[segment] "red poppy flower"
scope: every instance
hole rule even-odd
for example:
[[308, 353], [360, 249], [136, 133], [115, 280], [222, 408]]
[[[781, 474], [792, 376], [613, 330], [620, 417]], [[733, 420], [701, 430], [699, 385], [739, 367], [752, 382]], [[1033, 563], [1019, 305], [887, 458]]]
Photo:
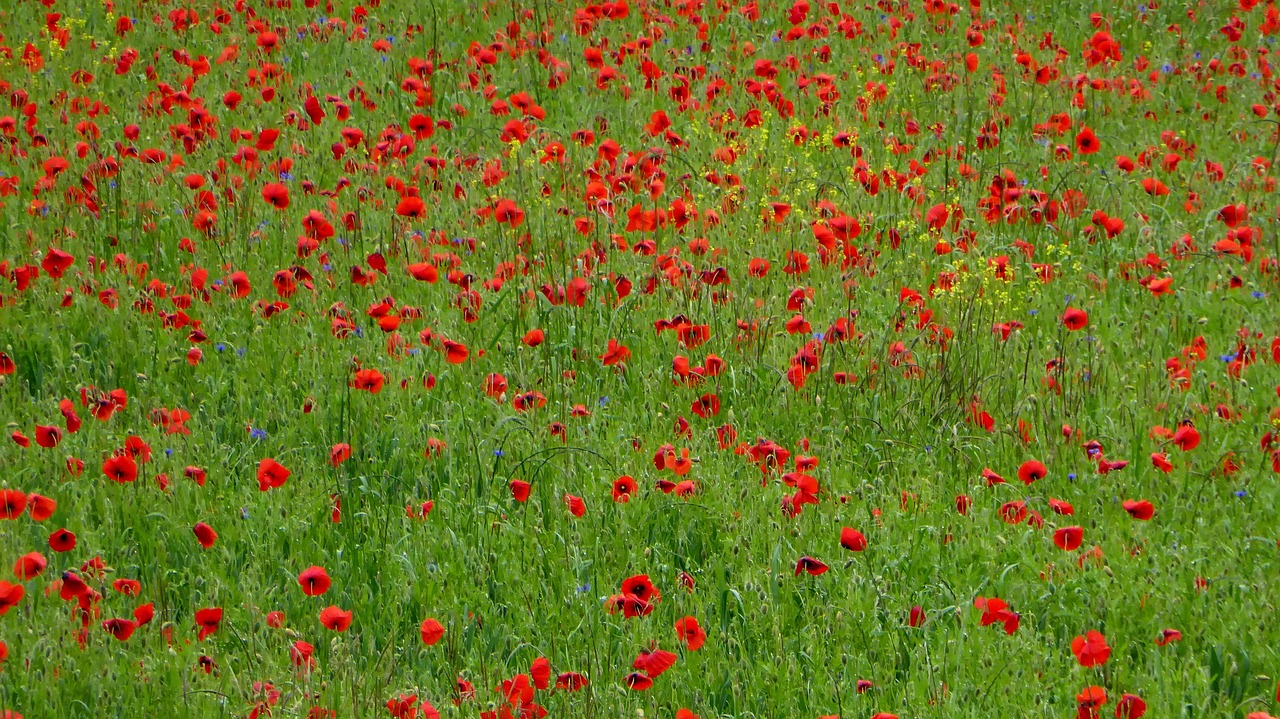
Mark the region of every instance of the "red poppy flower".
[[1173, 466], [1168, 460], [1165, 454], [1157, 452], [1150, 455], [1150, 458], [1154, 467], [1165, 473], [1169, 473], [1173, 470]]
[[1079, 664], [1083, 667], [1087, 668], [1104, 664], [1110, 656], [1111, 649], [1106, 643], [1105, 637], [1097, 631], [1091, 630], [1083, 636], [1076, 636], [1072, 642], [1071, 648]]
[[427, 263], [414, 263], [407, 266], [408, 273], [416, 280], [424, 282], [433, 283], [437, 282], [439, 277], [439, 271], [434, 265]]
[[1010, 610], [1007, 602], [998, 598], [986, 598], [979, 596], [974, 600], [974, 606], [984, 612], [980, 620], [980, 626], [988, 626], [997, 622], [1002, 623], [1007, 634], [1011, 635], [1015, 633], [1020, 623], [1020, 615]]
[[631, 497], [638, 489], [637, 485], [634, 479], [628, 475], [622, 475], [614, 481], [612, 489], [612, 496], [614, 501], [620, 503], [625, 503], [629, 501]]
[[119, 454], [109, 458], [102, 464], [102, 471], [107, 478], [119, 483], [128, 483], [137, 480], [138, 469], [133, 457], [128, 454]]
[[193, 466], [188, 466], [184, 468], [184, 476], [196, 482], [198, 486], [203, 487], [207, 478], [207, 474], [205, 470], [201, 468]]
[[534, 329], [529, 331], [523, 336], [522, 341], [523, 344], [529, 347], [537, 347], [545, 341], [545, 333], [540, 329]]
[[657, 602], [661, 597], [661, 593], [652, 582], [648, 575], [634, 575], [624, 580], [620, 586], [620, 590], [623, 595], [634, 596], [647, 602]]
[[59, 597], [65, 601], [75, 598], [88, 595], [92, 591], [85, 581], [74, 572], [70, 570], [62, 573], [62, 583], [59, 593]]
[[311, 566], [300, 573], [297, 580], [304, 594], [308, 596], [321, 596], [331, 587], [331, 580], [324, 568], [317, 566]]
[[227, 277], [227, 283], [231, 288], [231, 297], [238, 299], [246, 297], [251, 293], [251, 284], [246, 273], [242, 271], [236, 271]]
[[50, 548], [55, 552], [68, 552], [74, 549], [77, 543], [76, 535], [65, 528], [56, 531], [51, 534], [48, 541]]
[[420, 219], [426, 216], [426, 205], [420, 197], [409, 196], [401, 199], [397, 205], [395, 211], [398, 216], [416, 219]]
[[1122, 503], [1123, 508], [1130, 516], [1136, 520], [1145, 521], [1152, 519], [1154, 512], [1154, 508], [1153, 504], [1146, 500], [1127, 500]]
[[1015, 500], [1004, 503], [999, 509], [998, 514], [1003, 522], [1009, 524], [1016, 525], [1025, 520], [1028, 512], [1025, 501], [1020, 500]]
[[29, 552], [18, 559], [15, 563], [13, 570], [16, 577], [22, 581], [27, 581], [40, 575], [47, 568], [47, 560], [39, 552]]
[[120, 578], [113, 581], [112, 588], [117, 592], [126, 596], [139, 596], [141, 589], [141, 584], [137, 579]]
[[1069, 516], [1074, 515], [1074, 509], [1072, 505], [1065, 501], [1053, 498], [1049, 498], [1048, 502], [1051, 510], [1057, 514], [1065, 516]]
[[75, 258], [68, 253], [56, 248], [50, 248], [41, 263], [41, 266], [49, 276], [55, 279], [61, 279], [65, 272], [74, 262]]
[[699, 624], [695, 617], [687, 616], [676, 621], [675, 628], [678, 639], [690, 651], [696, 651], [705, 645], [706, 634]]
[[848, 550], [855, 552], [861, 552], [865, 550], [867, 546], [867, 541], [864, 535], [860, 531], [847, 527], [843, 527], [840, 536], [840, 546]]
[[279, 43], [279, 37], [276, 32], [268, 31], [261, 31], [256, 38], [256, 45], [260, 48], [269, 53], [276, 49]]
[[1091, 686], [1084, 689], [1076, 696], [1077, 706], [1077, 719], [1099, 719], [1101, 707], [1107, 702], [1105, 690], [1101, 687]]
[[813, 576], [818, 576], [828, 571], [829, 567], [824, 563], [817, 559], [803, 555], [797, 562], [795, 569], [794, 575], [797, 576], [802, 572], [806, 572]]
[[351, 446], [346, 443], [340, 443], [332, 446], [330, 451], [329, 460], [332, 467], [336, 468], [350, 458], [352, 451]]
[[547, 690], [550, 686], [551, 666], [549, 660], [544, 657], [538, 657], [531, 663], [529, 674], [536, 689], [543, 691]]
[[18, 490], [8, 489], [0, 490], [0, 519], [14, 520], [23, 514], [27, 507], [28, 503], [28, 496], [24, 493]]
[[131, 435], [126, 440], [124, 447], [125, 451], [128, 455], [145, 463], [151, 461], [151, 447], [143, 440], [139, 437]]
[[223, 617], [223, 608], [205, 608], [197, 610], [195, 614], [195, 620], [200, 629], [197, 640], [201, 641], [218, 630]]
[[50, 426], [37, 425], [35, 429], [35, 440], [37, 445], [43, 448], [54, 448], [61, 442], [63, 435], [61, 428]]
[[314, 645], [301, 640], [296, 640], [290, 647], [290, 655], [293, 665], [299, 667], [313, 667], [315, 662], [313, 657], [314, 649]]
[[257, 475], [260, 491], [266, 491], [283, 486], [291, 474], [289, 470], [272, 458], [265, 458], [258, 464]]
[[1115, 713], [1116, 719], [1138, 719], [1145, 714], [1147, 707], [1144, 700], [1136, 695], [1126, 693], [1118, 700]]
[[606, 352], [598, 357], [604, 366], [614, 366], [627, 361], [631, 356], [629, 349], [621, 344], [615, 339], [609, 339]]
[[678, 658], [677, 654], [658, 649], [651, 651], [642, 650], [633, 662], [633, 669], [642, 670], [650, 679], [655, 679], [674, 665]]
[[278, 210], [286, 209], [290, 205], [290, 200], [288, 190], [284, 185], [277, 183], [269, 183], [263, 187], [262, 196], [264, 200]]
[[622, 594], [610, 596], [606, 602], [606, 608], [611, 615], [621, 610], [625, 618], [629, 619], [647, 616], [652, 613], [655, 605], [632, 594]]
[[427, 439], [427, 446], [424, 452], [424, 456], [429, 459], [435, 457], [439, 457], [444, 450], [447, 449], [447, 444], [443, 441], [434, 437]]
[[1065, 551], [1073, 551], [1081, 545], [1083, 538], [1083, 528], [1078, 526], [1071, 526], [1057, 529], [1054, 533], [1053, 538], [1054, 544]]
[[520, 412], [525, 412], [534, 410], [546, 406], [547, 400], [540, 392], [533, 391], [516, 394], [513, 398], [512, 403], [513, 408]]
[[211, 526], [203, 522], [199, 522], [193, 526], [193, 532], [202, 548], [209, 549], [213, 547], [217, 539], [217, 534]]
[[68, 432], [73, 433], [77, 433], [82, 425], [82, 422], [75, 410], [74, 403], [68, 399], [62, 399], [59, 404], [59, 411], [64, 417], [65, 425]]
[[1161, 630], [1161, 633], [1154, 641], [1157, 646], [1165, 646], [1171, 643], [1182, 639], [1182, 634], [1179, 630], [1168, 628]]
[[25, 588], [20, 584], [13, 584], [6, 581], [0, 580], [0, 615], [3, 615], [22, 600], [25, 594]]
[[338, 632], [343, 632], [348, 629], [352, 621], [352, 612], [343, 610], [336, 606], [328, 606], [320, 612], [319, 619], [321, 623], [325, 628]]
[[925, 612], [921, 606], [917, 605], [911, 607], [908, 617], [908, 625], [913, 628], [917, 628], [921, 626], [925, 623], [927, 617]]
[[511, 479], [509, 484], [513, 499], [517, 502], [524, 502], [528, 500], [530, 494], [531, 486], [528, 482], [518, 479]]
[[445, 629], [442, 624], [433, 618], [428, 618], [423, 620], [420, 627], [420, 634], [422, 642], [428, 646], [432, 646], [439, 642], [443, 637], [445, 633]]
[[1184, 423], [1175, 431], [1171, 441], [1182, 451], [1190, 451], [1198, 447], [1201, 440], [1201, 435], [1193, 426], [1188, 423]]
[[1141, 185], [1143, 189], [1147, 194], [1158, 197], [1169, 195], [1171, 191], [1167, 185], [1158, 179], [1149, 177], [1141, 180]]
[[460, 364], [466, 361], [469, 351], [466, 345], [446, 339], [445, 338], [442, 342], [446, 355], [446, 361], [451, 364]]
[[714, 416], [719, 413], [721, 404], [719, 399], [714, 393], [708, 393], [703, 395], [698, 399], [694, 401], [691, 407], [691, 412], [701, 418], [706, 419]]
[[1085, 127], [1075, 136], [1077, 151], [1081, 154], [1092, 154], [1098, 152], [1101, 146], [1099, 140], [1090, 128]]
[[624, 677], [624, 684], [630, 689], [636, 691], [645, 691], [653, 686], [653, 680], [642, 672], [633, 672]]
[[1047, 469], [1045, 465], [1038, 461], [1034, 460], [1030, 460], [1023, 463], [1018, 470], [1018, 477], [1025, 485], [1029, 486], [1034, 482], [1044, 478], [1047, 474]]
[[102, 625], [103, 629], [119, 641], [125, 641], [130, 638], [138, 626], [135, 621], [126, 619], [114, 618], [103, 621]]
[[1082, 329], [1087, 326], [1088, 320], [1088, 316], [1086, 312], [1076, 308], [1068, 308], [1063, 314], [1061, 319], [1064, 326], [1070, 331], [1076, 331]]
[[563, 498], [564, 503], [572, 515], [579, 518], [585, 515], [586, 509], [584, 500], [580, 497], [569, 494], [565, 494]]
[[555, 688], [559, 690], [574, 692], [584, 689], [589, 683], [586, 677], [579, 673], [575, 672], [566, 672], [558, 675], [556, 679]]
[[385, 379], [384, 375], [379, 371], [375, 369], [362, 369], [355, 372], [350, 384], [351, 388], [367, 391], [373, 394], [377, 394], [382, 390]]

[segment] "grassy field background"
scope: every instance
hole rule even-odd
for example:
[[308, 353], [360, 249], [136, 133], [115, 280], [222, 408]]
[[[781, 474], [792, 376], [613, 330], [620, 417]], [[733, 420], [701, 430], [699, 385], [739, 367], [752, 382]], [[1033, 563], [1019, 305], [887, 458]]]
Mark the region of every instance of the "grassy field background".
[[1280, 275], [1275, 184], [1279, 10], [1273, 4], [1160, 2], [1022, 7], [976, 2], [528, 2], [20, 2], [0, 11], [0, 414], [13, 438], [0, 448], [0, 558], [16, 564], [0, 584], [0, 709], [10, 716], [576, 717], [1260, 717], [1277, 710], [1280, 315], [1272, 298]]

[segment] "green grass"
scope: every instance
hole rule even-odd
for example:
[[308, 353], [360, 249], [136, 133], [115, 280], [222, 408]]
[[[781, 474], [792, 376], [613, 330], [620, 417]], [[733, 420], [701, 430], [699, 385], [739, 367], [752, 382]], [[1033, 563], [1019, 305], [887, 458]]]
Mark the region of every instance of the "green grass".
[[[1123, 59], [1087, 67], [1091, 6], [1059, 2], [1020, 16], [1001, 4], [938, 17], [919, 5], [839, 5], [864, 33], [845, 39], [838, 18], [814, 2], [802, 27], [824, 22], [829, 37], [783, 41], [791, 6], [763, 0], [754, 23], [734, 4], [632, 3], [627, 16], [575, 32], [576, 3], [380, 3], [360, 22], [346, 0], [329, 7], [255, 7], [257, 17], [197, 1], [198, 26], [175, 32], [167, 5], [22, 2], [1, 12], [0, 115], [2, 178], [16, 177], [16, 194], [0, 197], [0, 347], [16, 369], [0, 378], [0, 418], [34, 441], [36, 424], [65, 427], [58, 401], [71, 398], [84, 425], [53, 449], [0, 445], [0, 486], [57, 500], [52, 518], [0, 521], [0, 560], [41, 552], [49, 568], [23, 583], [25, 597], [0, 617], [0, 707], [28, 717], [246, 716], [274, 688], [271, 716], [390, 716], [387, 701], [413, 693], [450, 718], [509, 708], [500, 686], [539, 659], [590, 679], [585, 690], [535, 693], [553, 717], [737, 717], [1072, 717], [1084, 687], [1105, 687], [1109, 717], [1124, 693], [1142, 696], [1150, 717], [1239, 717], [1276, 710], [1279, 487], [1267, 433], [1277, 431], [1277, 265], [1274, 78], [1259, 77], [1266, 8], [1115, 5], [1104, 19]], [[734, 446], [764, 439], [816, 459], [817, 501], [786, 517], [784, 470], [766, 475]], [[859, 219], [858, 261], [823, 263], [812, 227], [826, 209]], [[1001, 172], [1059, 205], [1055, 222], [1036, 221], [1025, 193], [1011, 222], [983, 217]], [[525, 143], [505, 142], [490, 103], [523, 91], [545, 110]], [[184, 148], [181, 52], [211, 61], [186, 94], [216, 118], [206, 138]], [[606, 600], [637, 574], [648, 574], [662, 596], [645, 618], [608, 613]], [[110, 482], [100, 466], [136, 435], [153, 450], [132, 484]], [[419, 112], [447, 122], [400, 160], [379, 144]], [[655, 646], [680, 656], [645, 692], [626, 687], [637, 653]], [[628, 210], [670, 210], [677, 196], [698, 212], [689, 224], [628, 232]], [[234, 129], [281, 131], [256, 170], [235, 163]], [[746, 89], [758, 59], [772, 60], [793, 118]], [[63, 571], [77, 571], [98, 594], [86, 624], [57, 593]], [[647, 33], [604, 90], [582, 52], [607, 43], [605, 57]], [[18, 287], [15, 267], [39, 264], [53, 246], [75, 256], [67, 273]], [[980, 624], [975, 597], [1001, 597], [1022, 618], [1015, 634]], [[1252, 256], [1230, 251], [1219, 207], [1246, 204]], [[101, 422], [80, 402], [82, 388], [124, 389], [129, 403]], [[307, 259], [295, 252], [307, 212], [319, 210], [336, 231]], [[387, 297], [406, 312], [397, 350], [366, 311]], [[215, 229], [195, 230], [191, 172], [217, 195]], [[690, 350], [654, 323], [680, 316], [709, 328], [709, 341]], [[1095, 629], [1113, 650], [1103, 666], [1081, 667], [1070, 645]], [[796, 389], [787, 372], [815, 332], [825, 336], [816, 370]], [[156, 618], [119, 642], [101, 625], [153, 602]], [[675, 381], [674, 358], [699, 366], [715, 353], [726, 369], [692, 387]], [[412, 57], [433, 60], [428, 104], [403, 89]], [[1203, 441], [1186, 453], [1151, 431], [1192, 420]], [[655, 469], [654, 453], [667, 443], [693, 460], [686, 477]], [[589, 281], [584, 305], [551, 304], [541, 287]], [[315, 279], [284, 299], [272, 287], [274, 273], [298, 265]], [[284, 486], [260, 492], [255, 471], [265, 457], [292, 471]], [[673, 624], [693, 615], [708, 635], [698, 652], [680, 646]], [[316, 564], [333, 579], [324, 596], [305, 597], [296, 576]], [[811, 330], [790, 335], [788, 299], [796, 288], [813, 288], [802, 312]], [[190, 435], [170, 434], [152, 419], [157, 408], [188, 410]], [[206, 341], [164, 324], [181, 294]], [[418, 189], [426, 217], [397, 217], [398, 182]], [[526, 214], [518, 228], [478, 214], [509, 198]], [[128, 147], [182, 155], [180, 168], [125, 158]], [[348, 631], [328, 631], [317, 616], [331, 604], [354, 613]], [[685, 144], [671, 145], [644, 127], [662, 109]], [[350, 387], [357, 366], [386, 375], [378, 394]], [[826, 72], [840, 96], [826, 112], [817, 86], [796, 81]], [[220, 629], [198, 641], [197, 609], [223, 608]], [[1004, 523], [999, 508], [1018, 499], [1043, 522]], [[277, 64], [270, 103], [248, 79], [266, 62]], [[1065, 552], [1051, 538], [1060, 526], [1082, 526], [1083, 545]], [[1044, 85], [1015, 60], [1020, 50], [1059, 74]], [[266, 182], [288, 186], [290, 206], [276, 211], [261, 198]], [[610, 187], [613, 219], [586, 199], [592, 180]], [[1024, 487], [1016, 471], [1029, 458], [1046, 464], [1048, 477]], [[639, 482], [631, 502], [613, 502], [612, 483], [623, 474]], [[1077, 154], [1075, 135], [1088, 126], [1102, 142], [1098, 154]], [[690, 405], [710, 391], [721, 401], [718, 416], [698, 418]], [[360, 128], [366, 140], [334, 159], [342, 127]], [[429, 617], [446, 627], [440, 643], [424, 647], [418, 626]], [[1142, 498], [1156, 506], [1151, 521], [1133, 520], [1121, 503]], [[1059, 319], [1069, 306], [1088, 312], [1088, 328], [1068, 332]], [[219, 283], [244, 270], [253, 288], [239, 300]], [[73, 551], [52, 552], [48, 537], [62, 527], [78, 537]], [[293, 666], [294, 641], [314, 644], [314, 669]], [[547, 398], [540, 410], [517, 411], [512, 399], [531, 390]], [[1129, 465], [1103, 475], [1085, 444]], [[940, 203], [961, 219], [930, 229], [925, 215]], [[844, 526], [867, 535], [863, 553], [840, 548]], [[302, 129], [309, 88], [328, 116]], [[473, 50], [502, 39], [494, 66], [477, 66]], [[1073, 100], [1077, 76], [1116, 83]], [[660, 492], [658, 480], [696, 482], [692, 497]], [[438, 283], [415, 281], [408, 264], [438, 264]], [[203, 550], [191, 530], [200, 521], [217, 530], [215, 546]], [[467, 345], [467, 361], [448, 363], [440, 338]], [[600, 362], [612, 339], [631, 352], [619, 366]], [[474, 318], [464, 316], [463, 274], [481, 302]], [[343, 307], [359, 331], [340, 339], [331, 329]], [[1170, 382], [1169, 357], [1191, 369], [1185, 390]], [[820, 577], [795, 572], [802, 555], [830, 565]], [[1155, 296], [1138, 279], [1172, 277], [1171, 294]], [[807, 273], [784, 274], [790, 250], [809, 256]], [[616, 167], [596, 159], [606, 138], [622, 148]], [[771, 201], [792, 206], [781, 224], [761, 219]], [[564, 164], [538, 162], [549, 142], [564, 144]], [[1121, 172], [1115, 158], [1145, 155], [1151, 167]], [[70, 167], [46, 183], [43, 162], [58, 155]], [[689, 77], [693, 104], [681, 108], [675, 75]], [[540, 51], [567, 64], [557, 88]], [[664, 74], [648, 89], [638, 50]], [[511, 479], [533, 484], [527, 503], [512, 500]], [[268, 55], [254, 41], [269, 26], [280, 46]], [[126, 47], [141, 54], [126, 74], [113, 71]], [[1237, 44], [1219, 30], [1237, 15], [1245, 25]], [[505, 395], [485, 396], [490, 373], [505, 376]], [[1059, 112], [1071, 117], [1069, 131], [1038, 128]], [[138, 598], [111, 588], [122, 577], [142, 583]], [[42, 53], [42, 70], [23, 65], [27, 42]], [[333, 468], [329, 450], [349, 443], [352, 458]], [[716, 429], [730, 423], [738, 440], [721, 450]], [[1095, 211], [1125, 222], [1109, 239]], [[713, 287], [700, 278], [720, 266], [730, 283]], [[476, 696], [456, 704], [459, 678], [473, 683]], [[847, 341], [828, 341], [839, 319], [851, 322]], [[837, 137], [852, 132], [866, 171]], [[754, 257], [772, 263], [765, 278], [747, 274]], [[1144, 178], [1159, 178], [1172, 192], [1149, 196]], [[1202, 362], [1184, 352], [1200, 336], [1208, 349]], [[582, 497], [586, 514], [571, 516], [564, 495]], [[183, 476], [188, 465], [207, 470], [204, 487]], [[965, 40], [971, 22], [983, 24], [981, 47]], [[86, 174], [110, 155], [118, 174]], [[96, 215], [75, 199], [87, 187], [96, 198]], [[1071, 503], [1074, 516], [1052, 513], [1049, 498]], [[520, 342], [535, 327], [547, 336], [537, 348]], [[233, 88], [245, 98], [233, 112], [221, 100]], [[209, 271], [204, 293], [191, 282], [197, 267]], [[1172, 472], [1153, 467], [1153, 452], [1166, 452]], [[1021, 322], [1003, 342], [992, 325]], [[985, 467], [1009, 481], [987, 487]], [[352, 283], [352, 265], [377, 280]], [[617, 301], [615, 278], [634, 283]], [[1167, 627], [1183, 639], [1157, 646]]]

